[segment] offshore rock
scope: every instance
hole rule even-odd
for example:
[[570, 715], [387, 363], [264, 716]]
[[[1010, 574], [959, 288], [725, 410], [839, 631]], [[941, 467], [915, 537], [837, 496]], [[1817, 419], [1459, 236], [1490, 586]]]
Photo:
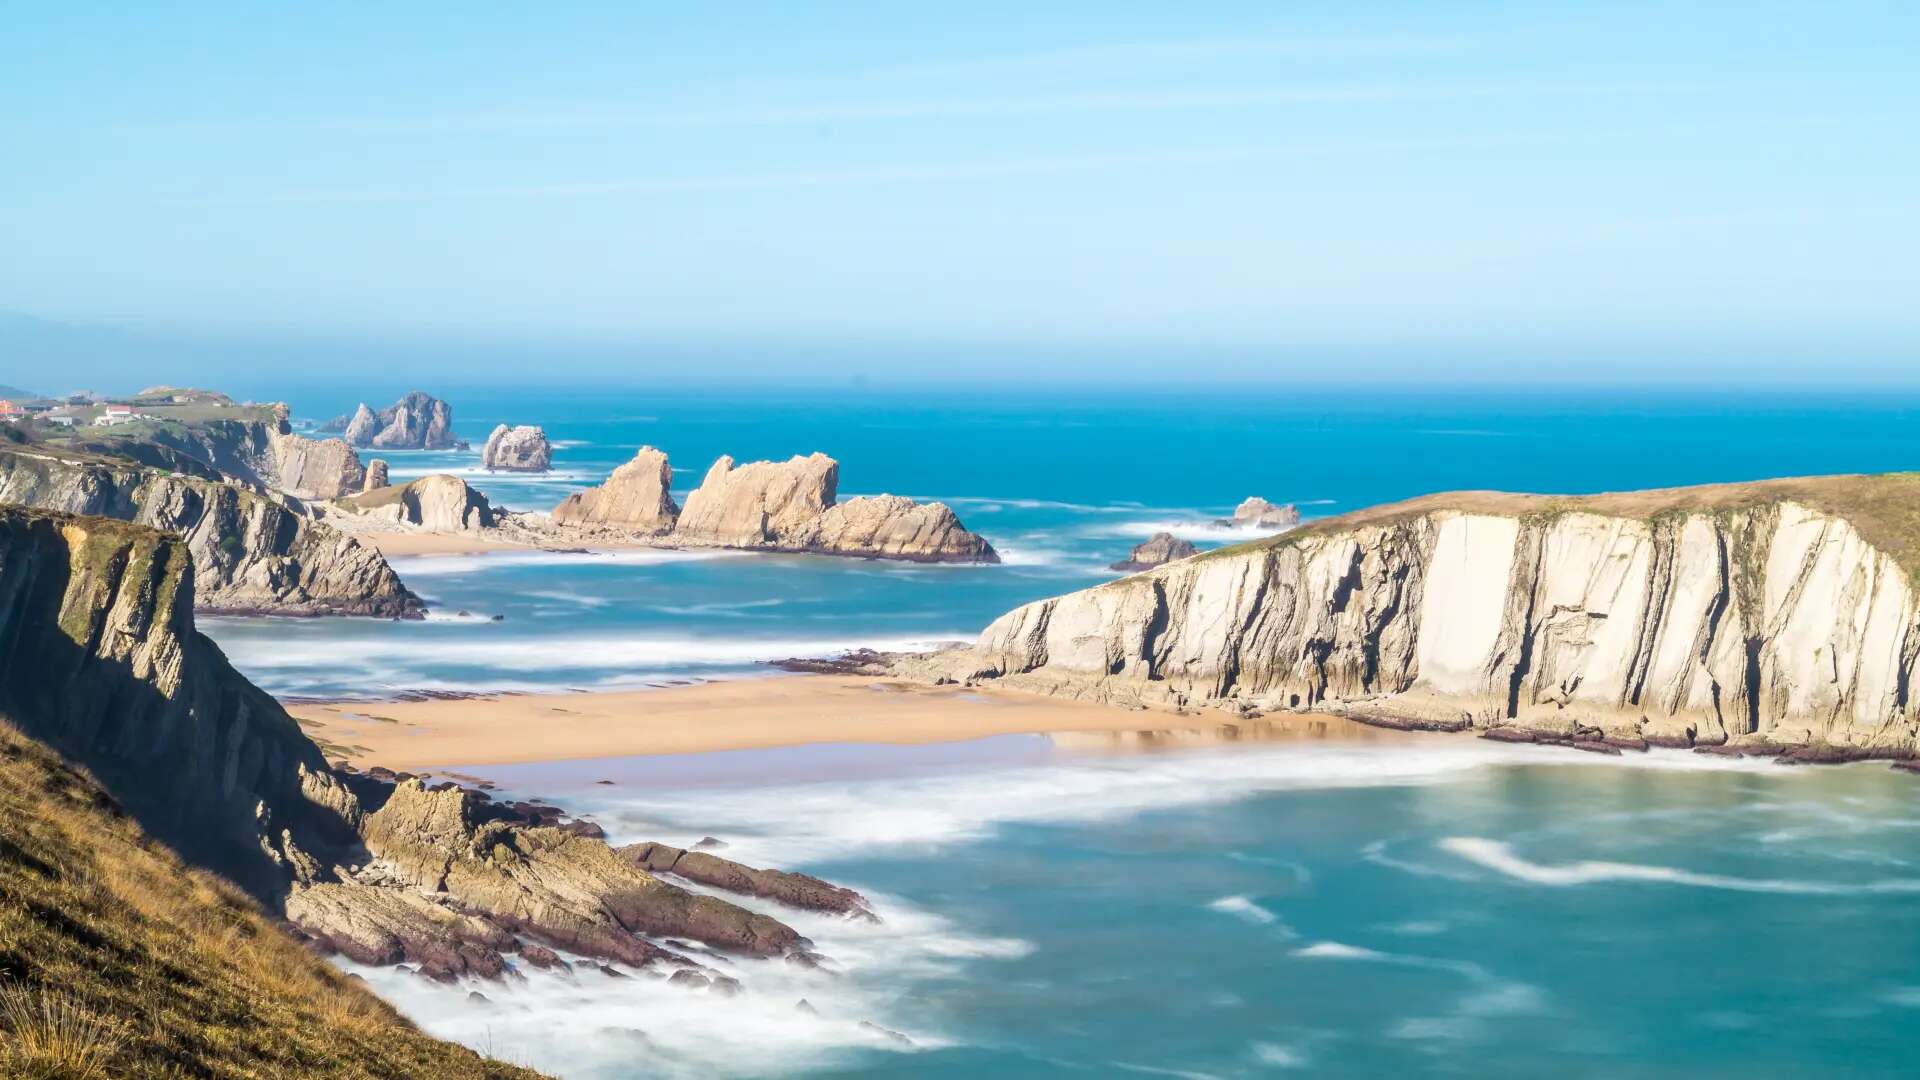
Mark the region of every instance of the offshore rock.
[[671, 470], [666, 454], [650, 446], [643, 446], [631, 460], [616, 468], [604, 484], [568, 496], [551, 512], [551, 521], [561, 525], [610, 526], [650, 535], [663, 534], [672, 531], [680, 512], [671, 496]]
[[456, 449], [456, 441], [451, 432], [451, 409], [445, 402], [419, 391], [409, 393], [392, 406], [375, 412], [362, 402], [344, 427], [344, 439], [353, 446], [361, 448], [402, 449]]
[[280, 495], [252, 491], [230, 483], [190, 478], [128, 463], [72, 459], [25, 449], [0, 451], [0, 502], [71, 513], [110, 517], [177, 534], [185, 541], [194, 563], [194, 606], [209, 612], [416, 617], [424, 610], [377, 551], [309, 516], [305, 505]]
[[1289, 528], [1299, 525], [1302, 516], [1294, 504], [1275, 505], [1260, 497], [1255, 496], [1247, 499], [1237, 506], [1231, 519], [1216, 520], [1215, 525], [1243, 528]]
[[1920, 702], [1909, 692], [1920, 665], [1920, 603], [1912, 580], [1920, 538], [1901, 510], [1920, 501], [1920, 474], [1811, 478], [1566, 498], [1480, 492], [1434, 496], [1323, 521], [1275, 538], [1209, 553], [1096, 588], [1028, 605], [997, 619], [972, 647], [901, 664], [903, 672], [955, 679], [999, 679], [1011, 687], [1115, 703], [1310, 709], [1401, 727], [1503, 729], [1601, 745], [1828, 747], [1884, 758], [1913, 757], [1920, 732]]
[[804, 874], [755, 868], [699, 851], [690, 851], [656, 843], [640, 843], [618, 849], [618, 855], [656, 874], [671, 874], [711, 887], [772, 900], [788, 906], [876, 920], [865, 898], [859, 893]]
[[825, 512], [787, 536], [782, 545], [809, 552], [930, 562], [998, 562], [998, 555], [985, 539], [966, 530], [952, 509], [939, 502], [921, 504], [897, 495], [859, 496], [829, 507]]
[[1154, 534], [1149, 540], [1133, 548], [1128, 559], [1112, 564], [1110, 568], [1119, 571], [1135, 572], [1149, 569], [1198, 554], [1197, 549], [1193, 543], [1163, 531]]
[[551, 466], [551, 448], [543, 429], [537, 426], [509, 426], [500, 423], [492, 432], [483, 447], [482, 463], [485, 468], [498, 471], [547, 472]]
[[370, 461], [366, 466], [364, 483], [362, 488], [363, 492], [376, 490], [383, 487], [389, 486], [389, 466], [387, 461], [377, 458]]

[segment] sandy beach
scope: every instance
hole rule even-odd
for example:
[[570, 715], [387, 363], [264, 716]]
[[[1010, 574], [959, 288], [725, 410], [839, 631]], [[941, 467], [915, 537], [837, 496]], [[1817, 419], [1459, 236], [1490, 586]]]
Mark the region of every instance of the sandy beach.
[[300, 703], [288, 709], [331, 756], [364, 767], [375, 765], [411, 770], [458, 765], [504, 764], [849, 742], [931, 743], [1009, 734], [1044, 733], [1076, 746], [1180, 745], [1243, 740], [1323, 739], [1400, 740], [1409, 736], [1323, 715], [1281, 714], [1249, 720], [1213, 711], [1193, 714], [1134, 710], [1009, 691], [941, 687], [854, 676], [784, 675], [619, 692], [509, 695], [473, 699], [362, 703]]
[[383, 556], [414, 556], [470, 554], [504, 551], [530, 550], [532, 546], [474, 532], [430, 531], [409, 532], [368, 531], [354, 532], [356, 538], [375, 547]]

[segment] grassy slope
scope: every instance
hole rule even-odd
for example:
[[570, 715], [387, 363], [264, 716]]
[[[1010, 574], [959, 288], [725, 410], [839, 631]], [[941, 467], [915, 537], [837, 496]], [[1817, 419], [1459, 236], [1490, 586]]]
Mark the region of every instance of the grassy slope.
[[0, 721], [0, 1076], [29, 1078], [132, 1077], [532, 1077], [536, 1075], [425, 1036], [354, 980], [340, 975], [274, 927], [242, 893], [217, 877], [187, 867], [119, 811], [96, 785], [41, 746]]
[[1920, 472], [1793, 478], [1576, 496], [1536, 495], [1486, 491], [1449, 492], [1360, 510], [1313, 522], [1284, 534], [1203, 553], [1199, 559], [1284, 545], [1361, 526], [1390, 524], [1424, 514], [1445, 511], [1526, 517], [1550, 516], [1579, 512], [1644, 519], [1684, 513], [1717, 514], [1791, 501], [1849, 521], [1868, 543], [1893, 557], [1912, 579], [1920, 581]]

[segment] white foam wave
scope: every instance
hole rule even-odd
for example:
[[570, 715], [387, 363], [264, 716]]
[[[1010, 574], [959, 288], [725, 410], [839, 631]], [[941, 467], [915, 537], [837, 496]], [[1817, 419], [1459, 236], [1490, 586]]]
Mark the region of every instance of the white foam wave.
[[1486, 868], [1530, 884], [1563, 887], [1610, 882], [1646, 882], [1747, 892], [1819, 895], [1863, 895], [1920, 893], [1920, 879], [1891, 879], [1854, 883], [1783, 879], [1758, 879], [1697, 872], [1665, 866], [1590, 860], [1555, 866], [1532, 862], [1519, 855], [1505, 842], [1475, 837], [1446, 837], [1437, 843], [1441, 849]]
[[1269, 1067], [1287, 1069], [1306, 1067], [1309, 1059], [1306, 1054], [1294, 1048], [1279, 1044], [1263, 1042], [1255, 1042], [1251, 1048], [1254, 1058], [1258, 1063]]
[[793, 657], [823, 657], [862, 647], [894, 651], [922, 651], [953, 637], [900, 639], [702, 638], [687, 636], [529, 636], [512, 633], [508, 622], [500, 634], [464, 633], [454, 636], [411, 635], [403, 642], [385, 636], [296, 640], [248, 636], [221, 643], [230, 658], [242, 671], [328, 670], [407, 671], [447, 665], [513, 672], [549, 671], [562, 672], [622, 668], [664, 669], [676, 666], [743, 665]]
[[782, 606], [787, 602], [781, 599], [771, 598], [751, 601], [731, 602], [717, 602], [683, 605], [654, 605], [649, 610], [675, 615], [694, 616], [747, 617], [752, 611]]
[[436, 609], [427, 611], [424, 621], [438, 623], [457, 623], [461, 624], [488, 623], [495, 621], [490, 614], [457, 611], [451, 612]]
[[470, 574], [484, 571], [560, 565], [578, 567], [610, 565], [646, 565], [744, 556], [749, 553], [714, 549], [688, 550], [660, 548], [637, 548], [633, 549], [591, 549], [583, 551], [553, 551], [508, 549], [492, 552], [452, 555], [413, 555], [391, 556], [387, 561], [403, 578]]
[[1211, 902], [1207, 905], [1208, 909], [1237, 917], [1255, 925], [1270, 925], [1280, 921], [1276, 914], [1243, 895], [1230, 895]]
[[[876, 1052], [905, 1053], [951, 1045], [953, 1039], [930, 1024], [911, 989], [927, 980], [952, 978], [976, 961], [1015, 959], [1032, 951], [1026, 942], [975, 937], [959, 931], [949, 921], [888, 896], [868, 894], [884, 921], [875, 925], [775, 906], [730, 894], [729, 900], [776, 915], [810, 938], [831, 963], [818, 971], [777, 961], [703, 956], [702, 960], [740, 980], [745, 991], [731, 998], [676, 987], [645, 971], [617, 980], [584, 965], [569, 973], [523, 969], [522, 977], [503, 982], [464, 981], [444, 987], [386, 968], [341, 965], [360, 974], [425, 1029], [500, 1057], [580, 1080], [631, 1076], [642, 1059], [647, 1074], [674, 1077], [774, 1074], [833, 1067]], [[906, 1033], [915, 1046], [904, 1046], [863, 1022]], [[475, 989], [490, 1000], [483, 1006], [467, 1000]]]
[[1305, 958], [1329, 958], [1367, 960], [1384, 960], [1389, 955], [1374, 950], [1332, 941], [1318, 943], [1294, 950], [1293, 955]]
[[1234, 526], [1211, 521], [1187, 519], [1166, 519], [1162, 520], [1131, 520], [1086, 527], [1077, 531], [1079, 535], [1104, 537], [1144, 539], [1160, 532], [1166, 532], [1180, 538], [1198, 542], [1238, 543], [1287, 532], [1288, 528]]

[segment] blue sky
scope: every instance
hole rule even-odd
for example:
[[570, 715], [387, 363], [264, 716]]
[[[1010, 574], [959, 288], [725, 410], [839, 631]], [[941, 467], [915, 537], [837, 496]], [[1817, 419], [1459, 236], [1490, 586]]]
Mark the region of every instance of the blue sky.
[[797, 374], [853, 368], [893, 377], [1487, 378], [1920, 380], [1920, 5], [1906, 4], [890, 4], [36, 4], [0, 1], [0, 382], [111, 382], [163, 361], [214, 377], [274, 360], [333, 363], [343, 375], [407, 365], [480, 377], [520, 378], [530, 362], [579, 377]]

